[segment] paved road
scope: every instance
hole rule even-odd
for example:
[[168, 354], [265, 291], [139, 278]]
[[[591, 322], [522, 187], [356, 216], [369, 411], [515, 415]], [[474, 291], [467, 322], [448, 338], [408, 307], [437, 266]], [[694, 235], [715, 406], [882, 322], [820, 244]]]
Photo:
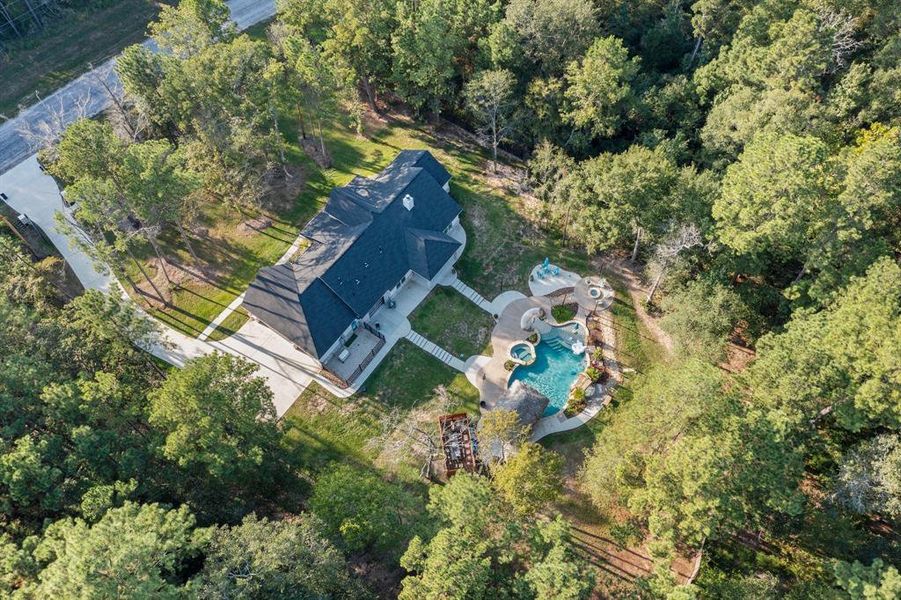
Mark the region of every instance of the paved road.
[[[93, 116], [105, 109], [110, 103], [104, 84], [117, 91], [120, 87], [114, 68], [114, 59], [110, 59], [95, 69], [72, 81], [37, 104], [25, 109], [16, 116], [0, 125], [0, 174], [4, 173], [34, 153], [36, 149], [28, 138], [20, 132], [24, 129], [38, 130], [43, 124], [60, 122], [65, 126], [81, 116]], [[233, 19], [242, 30], [275, 15], [275, 0], [228, 0], [228, 4], [232, 12]], [[148, 40], [147, 45], [153, 47]]]

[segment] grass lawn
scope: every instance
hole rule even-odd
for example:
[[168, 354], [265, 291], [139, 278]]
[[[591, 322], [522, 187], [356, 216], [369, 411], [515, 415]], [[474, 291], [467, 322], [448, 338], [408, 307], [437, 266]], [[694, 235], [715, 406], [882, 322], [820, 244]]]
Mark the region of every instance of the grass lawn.
[[[260, 268], [275, 262], [291, 244], [302, 225], [322, 207], [333, 187], [345, 184], [356, 175], [371, 176], [387, 166], [400, 150], [408, 148], [429, 148], [452, 174], [451, 192], [464, 208], [463, 223], [468, 235], [467, 247], [457, 266], [461, 278], [490, 299], [508, 288], [528, 292], [528, 275], [531, 268], [547, 256], [564, 267], [579, 272], [587, 272], [589, 265], [585, 252], [562, 248], [558, 241], [537, 232], [526, 217], [527, 211], [510, 180], [489, 177], [488, 158], [483, 150], [460, 140], [454, 131], [435, 131], [417, 127], [404, 117], [368, 119], [363, 136], [358, 134], [346, 123], [336, 120], [325, 127], [325, 138], [332, 160], [331, 168], [321, 169], [303, 153], [296, 139], [296, 130], [289, 131], [288, 159], [303, 171], [303, 186], [293, 203], [280, 208], [244, 214], [218, 204], [203, 207], [200, 226], [204, 233], [193, 236], [194, 244], [204, 266], [201, 277], [190, 277], [173, 292], [172, 307], [150, 309], [153, 314], [167, 324], [195, 337], [238, 295], [244, 291]], [[178, 236], [170, 232], [160, 237], [166, 254], [177, 264], [190, 265], [193, 261]], [[238, 233], [239, 224], [257, 215], [271, 219], [274, 226], [250, 235]], [[148, 247], [143, 253], [148, 271], [157, 273]], [[133, 266], [128, 266], [129, 275], [137, 282], [142, 277]]]
[[144, 40], [146, 25], [158, 15], [159, 3], [153, 0], [119, 0], [101, 9], [67, 10], [42, 33], [6, 44], [7, 53], [0, 56], [0, 114], [10, 118], [17, 113], [20, 105], [29, 106], [88, 70], [91, 64], [96, 66], [118, 53], [127, 46]]
[[462, 222], [468, 234], [467, 247], [456, 267], [460, 278], [490, 300], [506, 290], [517, 290], [529, 296], [528, 279], [531, 269], [547, 257], [554, 263], [574, 272], [585, 274], [589, 269], [589, 259], [583, 250], [567, 248], [555, 236], [536, 230], [527, 217], [529, 211], [515, 189], [490, 184], [484, 174], [487, 167], [483, 156], [473, 161], [469, 155], [464, 155], [459, 162], [464, 164], [464, 170], [452, 169], [451, 193], [464, 208]]
[[552, 316], [555, 321], [559, 323], [565, 323], [573, 319], [576, 315], [576, 311], [571, 304], [560, 304], [552, 307]]
[[249, 319], [249, 315], [243, 307], [240, 307], [234, 311], [223, 321], [219, 325], [207, 338], [210, 341], [218, 341], [230, 336], [237, 332]]
[[464, 360], [470, 356], [479, 354], [491, 356], [490, 335], [494, 325], [493, 317], [451, 288], [440, 286], [435, 288], [417, 309], [410, 316], [411, 325], [414, 330], [440, 346]]
[[[449, 411], [464, 410], [474, 415], [478, 413], [478, 392], [462, 375], [405, 340], [400, 340], [366, 383], [364, 390], [347, 399], [336, 398], [314, 383], [295, 402], [283, 419], [287, 429], [286, 439], [300, 454], [305, 465], [315, 473], [334, 460], [381, 468], [411, 483], [417, 481], [419, 462], [403, 457], [398, 462], [385, 455], [384, 445], [373, 441], [385, 432], [387, 423], [406, 423], [414, 411], [435, 412], [446, 407]], [[435, 422], [430, 431], [437, 431]]]

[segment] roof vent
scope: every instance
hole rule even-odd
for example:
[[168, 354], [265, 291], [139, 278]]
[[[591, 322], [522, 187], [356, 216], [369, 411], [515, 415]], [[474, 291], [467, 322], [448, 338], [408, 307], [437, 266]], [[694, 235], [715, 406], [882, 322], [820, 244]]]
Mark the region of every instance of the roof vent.
[[403, 198], [403, 203], [404, 207], [408, 210], [412, 210], [414, 207], [414, 199], [410, 194], [406, 194]]

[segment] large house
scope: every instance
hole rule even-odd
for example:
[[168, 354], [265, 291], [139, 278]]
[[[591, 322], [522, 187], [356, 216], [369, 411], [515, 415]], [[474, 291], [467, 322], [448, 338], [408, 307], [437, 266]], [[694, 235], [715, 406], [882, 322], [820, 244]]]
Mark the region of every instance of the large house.
[[311, 244], [295, 261], [262, 268], [245, 294], [244, 305], [251, 315], [284, 337], [300, 350], [317, 359], [326, 374], [339, 385], [351, 385], [386, 341], [384, 335], [370, 323], [372, 317], [383, 305], [393, 306], [393, 297], [409, 278], [420, 278], [431, 286], [436, 278], [454, 263], [462, 250], [462, 243], [450, 235], [459, 224], [460, 206], [449, 194], [450, 174], [428, 151], [403, 150], [378, 176], [370, 178], [357, 177], [347, 185], [333, 190], [324, 209], [307, 224], [301, 233]]

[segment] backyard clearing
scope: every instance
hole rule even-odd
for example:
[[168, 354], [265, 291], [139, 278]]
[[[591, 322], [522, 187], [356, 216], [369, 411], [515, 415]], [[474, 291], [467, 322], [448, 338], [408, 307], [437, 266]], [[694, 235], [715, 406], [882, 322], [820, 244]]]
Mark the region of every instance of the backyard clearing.
[[[260, 268], [275, 263], [295, 240], [300, 229], [323, 206], [333, 188], [346, 184], [355, 176], [371, 176], [384, 169], [400, 148], [427, 148], [452, 173], [451, 194], [463, 207], [462, 223], [468, 234], [467, 246], [456, 266], [461, 279], [488, 299], [508, 289], [528, 292], [528, 276], [532, 267], [548, 256], [562, 267], [583, 272], [589, 265], [583, 252], [563, 247], [557, 238], [537, 232], [527, 217], [524, 203], [511, 180], [500, 186], [497, 179], [489, 179], [485, 151], [466, 140], [458, 138], [455, 128], [416, 128], [404, 115], [367, 115], [363, 136], [340, 118], [329, 123], [323, 132], [333, 165], [323, 170], [302, 151], [297, 135], [298, 126], [287, 126], [289, 162], [303, 175], [303, 186], [290, 201], [265, 199], [259, 210], [241, 212], [214, 200], [203, 205], [190, 237], [201, 264], [197, 264], [178, 235], [168, 231], [158, 239], [163, 253], [172, 265], [170, 270], [198, 272], [163, 295], [171, 296], [171, 307], [152, 302], [148, 310], [163, 322], [188, 335], [197, 337], [237, 296], [244, 292]], [[453, 353], [480, 353], [477, 321], [471, 321], [473, 329], [448, 336], [461, 338], [461, 346], [446, 348]], [[155, 266], [155, 257], [149, 244], [140, 254], [156, 282], [165, 281]], [[138, 284], [143, 277], [129, 264], [128, 273]], [[247, 225], [271, 222], [271, 226], [256, 229]], [[140, 294], [141, 301], [149, 298], [149, 287]], [[432, 339], [427, 325], [420, 333]], [[228, 325], [241, 326], [234, 319]], [[460, 297], [460, 307], [468, 301]]]
[[369, 379], [364, 390], [346, 399], [338, 399], [316, 384], [310, 385], [283, 417], [288, 437], [304, 456], [304, 463], [321, 469], [334, 460], [368, 464], [377, 462], [402, 479], [412, 483], [418, 479], [419, 463], [398, 450], [393, 457], [388, 446], [379, 442], [391, 438], [394, 430], [404, 430], [403, 423], [412, 413], [426, 411], [435, 415], [462, 410], [478, 414], [478, 392], [462, 375], [405, 340], [400, 340]]

